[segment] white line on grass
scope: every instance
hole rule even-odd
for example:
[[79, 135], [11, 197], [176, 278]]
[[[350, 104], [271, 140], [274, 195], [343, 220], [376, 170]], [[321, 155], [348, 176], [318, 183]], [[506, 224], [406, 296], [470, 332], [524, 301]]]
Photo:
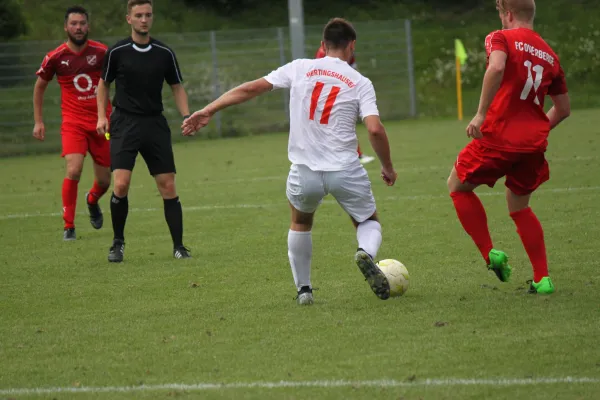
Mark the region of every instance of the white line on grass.
[[[279, 202], [277, 203], [251, 204], [209, 205], [183, 207], [184, 211], [205, 211], [235, 209], [256, 209], [280, 207], [286, 206], [285, 203]], [[403, 196], [391, 196], [375, 199], [381, 201], [407, 201], [441, 199], [450, 197], [446, 195], [425, 195]], [[579, 187], [563, 188], [541, 189], [535, 193], [541, 195], [547, 194], [566, 193], [571, 193], [600, 190], [600, 186], [593, 186], [589, 187]], [[41, 217], [55, 217], [63, 214], [57, 212], [55, 213], [27, 213], [0, 215], [0, 220], [19, 219], [23, 219]], [[153, 212], [161, 210], [163, 208], [133, 208], [128, 212]], [[499, 192], [483, 192], [477, 194], [480, 196], [505, 196], [504, 192]], [[322, 203], [329, 204], [335, 204], [335, 200], [327, 200]], [[80, 215], [87, 215], [84, 211], [77, 214]]]
[[9, 389], [0, 389], [0, 395], [35, 395], [63, 393], [114, 393], [151, 392], [167, 390], [196, 391], [232, 389], [260, 389], [301, 388], [305, 387], [314, 388], [365, 387], [385, 388], [390, 387], [441, 387], [464, 386], [525, 386], [555, 384], [583, 384], [590, 383], [595, 384], [600, 383], [600, 379], [585, 377], [561, 377], [555, 378], [542, 377], [538, 378], [475, 379], [431, 379], [411, 381], [385, 380], [352, 381], [348, 380], [289, 381], [269, 382], [202, 383], [192, 384], [168, 384], [128, 386], [80, 387], [21, 388]]

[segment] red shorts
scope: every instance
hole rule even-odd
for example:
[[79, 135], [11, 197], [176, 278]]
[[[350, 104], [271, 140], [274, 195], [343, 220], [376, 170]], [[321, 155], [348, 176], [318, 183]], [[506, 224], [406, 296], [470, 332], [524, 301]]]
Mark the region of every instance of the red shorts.
[[484, 146], [477, 140], [473, 140], [460, 152], [455, 163], [457, 174], [462, 183], [468, 182], [477, 185], [485, 184], [492, 188], [498, 179], [506, 176], [505, 186], [518, 195], [528, 195], [549, 179], [549, 167], [543, 153], [519, 153], [496, 150]]
[[110, 167], [110, 144], [104, 135], [98, 135], [95, 129], [91, 129], [71, 124], [63, 124], [61, 133], [62, 139], [62, 157], [68, 154], [83, 154], [84, 156], [89, 152], [96, 164], [105, 167]]

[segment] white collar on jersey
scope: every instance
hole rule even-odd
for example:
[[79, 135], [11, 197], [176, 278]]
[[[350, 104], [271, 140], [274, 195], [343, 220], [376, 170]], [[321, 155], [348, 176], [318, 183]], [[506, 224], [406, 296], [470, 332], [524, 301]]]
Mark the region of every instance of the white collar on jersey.
[[151, 50], [152, 46], [150, 43], [147, 47], [142, 48], [138, 46], [134, 43], [132, 46], [136, 51], [141, 52], [147, 52]]

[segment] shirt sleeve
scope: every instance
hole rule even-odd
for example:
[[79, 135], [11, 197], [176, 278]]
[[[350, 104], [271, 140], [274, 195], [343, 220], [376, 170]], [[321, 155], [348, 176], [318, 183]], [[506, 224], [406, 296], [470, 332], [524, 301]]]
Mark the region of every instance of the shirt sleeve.
[[486, 38], [485, 45], [488, 58], [493, 51], [501, 51], [508, 54], [508, 44], [505, 36], [501, 31], [496, 31], [489, 34]]
[[376, 101], [376, 94], [372, 83], [370, 80], [366, 80], [366, 83], [362, 84], [358, 89], [359, 101], [359, 112], [362, 120], [368, 116], [379, 116], [379, 113]]
[[116, 79], [118, 60], [118, 56], [115, 50], [117, 50], [113, 47], [105, 54], [103, 62], [103, 66], [102, 79], [107, 82], [111, 83]]
[[274, 89], [290, 88], [292, 84], [294, 77], [295, 65], [299, 60], [295, 60], [273, 71], [264, 78], [273, 85]]
[[56, 72], [55, 64], [52, 57], [49, 54], [44, 57], [40, 67], [36, 73], [36, 75], [46, 81], [51, 81], [53, 78]]
[[563, 70], [561, 66], [559, 66], [559, 73], [554, 79], [549, 87], [548, 91], [548, 95], [559, 95], [564, 94], [568, 92], [565, 75]]
[[183, 80], [179, 65], [175, 53], [171, 49], [167, 49], [169, 53], [168, 66], [167, 70], [165, 74], [165, 79], [169, 85], [182, 84]]

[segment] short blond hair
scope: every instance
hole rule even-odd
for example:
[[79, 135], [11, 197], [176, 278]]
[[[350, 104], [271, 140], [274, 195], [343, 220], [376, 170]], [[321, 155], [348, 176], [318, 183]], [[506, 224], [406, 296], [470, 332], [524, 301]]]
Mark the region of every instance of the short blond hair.
[[496, 0], [496, 5], [498, 10], [504, 13], [509, 11], [513, 13], [517, 20], [529, 22], [535, 18], [536, 9], [535, 0]]

